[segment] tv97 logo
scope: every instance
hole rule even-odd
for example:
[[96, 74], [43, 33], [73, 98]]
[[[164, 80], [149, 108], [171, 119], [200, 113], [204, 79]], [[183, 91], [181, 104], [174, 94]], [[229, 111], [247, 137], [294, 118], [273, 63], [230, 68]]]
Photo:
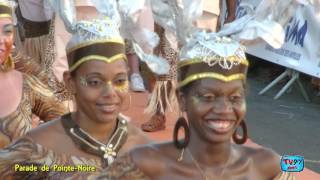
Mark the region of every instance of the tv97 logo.
[[304, 157], [302, 156], [294, 156], [286, 155], [281, 158], [281, 167], [282, 171], [287, 172], [299, 172], [303, 171], [304, 167]]

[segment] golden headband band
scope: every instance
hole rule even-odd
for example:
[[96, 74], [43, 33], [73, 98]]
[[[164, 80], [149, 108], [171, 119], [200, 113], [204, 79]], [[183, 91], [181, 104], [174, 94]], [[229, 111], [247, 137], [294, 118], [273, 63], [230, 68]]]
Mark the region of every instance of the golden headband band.
[[12, 17], [12, 11], [11, 6], [10, 8], [7, 4], [1, 3], [0, 4], [0, 17]]
[[110, 63], [114, 62], [118, 60], [123, 60], [127, 61], [126, 55], [124, 54], [118, 54], [113, 56], [108, 58], [108, 57], [96, 55], [92, 55], [86, 56], [82, 58], [75, 63], [71, 66], [70, 65], [69, 71], [71, 72], [78, 68], [79, 66], [85, 62], [93, 60], [107, 62], [105, 63]]
[[117, 60], [122, 60], [120, 59], [126, 60], [125, 49], [125, 45], [121, 43], [115, 42], [97, 42], [95, 43], [90, 43], [90, 44], [86, 46], [82, 46], [68, 53], [67, 55], [70, 71], [73, 71], [83, 63], [88, 61], [93, 60], [103, 61], [107, 63], [111, 63]]
[[200, 73], [191, 75], [186, 78], [182, 81], [178, 83], [178, 88], [180, 88], [194, 81], [202, 79], [209, 78], [220, 80], [224, 82], [228, 82], [236, 80], [244, 80], [246, 76], [244, 76], [246, 75], [241, 73], [237, 74], [233, 74], [229, 76], [225, 76], [225, 75], [212, 72], [203, 72], [205, 73]]
[[[241, 61], [239, 61], [239, 64], [234, 64], [228, 69], [217, 64], [210, 66], [205, 62], [199, 59], [193, 59], [191, 60], [183, 61], [179, 63], [178, 68], [178, 88], [180, 88], [196, 80], [198, 80], [206, 78], [210, 78], [219, 80], [224, 82], [228, 82], [236, 80], [245, 80], [247, 71], [248, 69], [248, 64], [249, 64], [247, 60]], [[232, 63], [232, 61], [228, 61], [228, 63]]]

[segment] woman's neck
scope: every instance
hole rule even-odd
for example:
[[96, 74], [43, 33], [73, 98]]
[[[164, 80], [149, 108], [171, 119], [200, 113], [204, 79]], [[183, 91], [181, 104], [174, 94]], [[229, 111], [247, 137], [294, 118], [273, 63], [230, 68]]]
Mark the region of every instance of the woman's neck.
[[97, 140], [102, 143], [104, 143], [108, 142], [108, 141], [112, 135], [117, 125], [117, 120], [107, 123], [98, 123], [86, 116], [85, 113], [79, 112], [77, 112], [72, 115], [73, 121], [74, 119], [81, 129], [82, 129], [91, 136]]
[[188, 147], [189, 151], [196, 161], [203, 165], [210, 166], [214, 165], [223, 166], [228, 162], [231, 157], [231, 142], [229, 141], [224, 142], [220, 143], [215, 143], [215, 144], [205, 140], [197, 135], [196, 136], [196, 132], [194, 132], [195, 135], [194, 135], [190, 137], [190, 141]]

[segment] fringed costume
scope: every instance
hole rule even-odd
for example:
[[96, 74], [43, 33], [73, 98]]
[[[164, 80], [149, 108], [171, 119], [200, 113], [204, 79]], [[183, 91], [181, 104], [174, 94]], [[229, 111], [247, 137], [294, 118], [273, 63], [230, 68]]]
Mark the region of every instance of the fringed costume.
[[[153, 76], [155, 80], [155, 84], [154, 84], [148, 104], [145, 110], [145, 113], [153, 115], [153, 117], [147, 122], [142, 125], [142, 129], [149, 132], [156, 131], [160, 130], [165, 127], [165, 115], [166, 111], [168, 110], [172, 112], [174, 107], [177, 107], [177, 101], [175, 93], [177, 77], [176, 76], [178, 58], [178, 54], [171, 46], [165, 35], [164, 29], [160, 25], [155, 24], [155, 32], [159, 35], [160, 39], [159, 45], [155, 48], [154, 53], [157, 55], [162, 57], [167, 60], [167, 61], [170, 66], [169, 72], [168, 74], [154, 77], [155, 75], [151, 74], [148, 76]], [[159, 119], [155, 116], [159, 115], [163, 115], [164, 119]]]

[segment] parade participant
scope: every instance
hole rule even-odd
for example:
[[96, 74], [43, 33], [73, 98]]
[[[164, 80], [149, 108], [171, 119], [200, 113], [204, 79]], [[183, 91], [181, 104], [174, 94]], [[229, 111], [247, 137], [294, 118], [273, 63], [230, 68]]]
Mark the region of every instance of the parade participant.
[[0, 81], [1, 81], [0, 88], [0, 149], [6, 146], [16, 139], [26, 134], [30, 130], [32, 129], [32, 115], [35, 114], [42, 120], [47, 121], [58, 117], [62, 115], [66, 112], [66, 108], [59, 103], [47, 86], [43, 85], [35, 76], [30, 76], [15, 70], [15, 64], [11, 55], [12, 51], [14, 36], [14, 26], [12, 13], [13, 9], [13, 4], [6, 0], [0, 0], [0, 26], [1, 30], [0, 39]]
[[[236, 33], [231, 29], [226, 29], [220, 33], [208, 33], [204, 31], [194, 31], [189, 22], [193, 22], [193, 17], [197, 17], [197, 1], [184, 5], [182, 10], [174, 3], [162, 1], [168, 5], [156, 4], [162, 8], [156, 12], [156, 16], [162, 15], [162, 26], [170, 27], [175, 21], [179, 43], [182, 47], [180, 54], [178, 68], [178, 83], [177, 96], [179, 100], [181, 115], [174, 128], [173, 142], [145, 146], [136, 148], [117, 160], [100, 175], [89, 177], [93, 179], [129, 179], [207, 179], [289, 179], [293, 178], [291, 174], [282, 172], [280, 166], [280, 157], [273, 150], [262, 148], [257, 149], [243, 146], [247, 139], [247, 128], [245, 120], [246, 110], [246, 95], [248, 62], [245, 55], [245, 49], [239, 42], [223, 35]], [[184, 131], [184, 139], [179, 139], [178, 135], [179, 131]], [[238, 136], [238, 128], [242, 129], [244, 135]], [[166, 8], [173, 9], [172, 17]], [[273, 34], [266, 32], [265, 35], [271, 38]], [[231, 26], [238, 25], [243, 21], [238, 21]], [[268, 23], [270, 29], [274, 29], [273, 24]], [[257, 26], [249, 30], [257, 29], [262, 25]], [[232, 138], [236, 144], [231, 143]], [[155, 0], [155, 4], [160, 0]], [[253, 25], [258, 22], [249, 24]]]
[[[151, 95], [144, 113], [152, 115], [150, 119], [142, 124], [141, 127], [142, 130], [148, 132], [154, 132], [164, 130], [166, 126], [166, 116], [165, 114], [167, 110], [172, 111], [176, 104], [176, 98], [175, 94], [176, 82], [177, 58], [177, 53], [171, 46], [165, 34], [165, 30], [160, 26], [156, 23], [154, 23], [154, 31], [159, 35], [160, 39], [159, 45], [154, 49], [154, 54], [162, 57], [167, 60], [170, 65], [169, 73], [166, 75], [157, 76], [157, 75], [148, 72], [148, 78], [150, 86]], [[146, 67], [144, 73], [149, 71]]]
[[[172, 44], [166, 36], [166, 32], [163, 28], [155, 23], [155, 32], [159, 35], [160, 39], [160, 43], [155, 49], [155, 54], [163, 57], [167, 60], [170, 65], [170, 69], [168, 74], [163, 76], [159, 76], [149, 75], [149, 83], [151, 84], [151, 88], [152, 92], [145, 113], [152, 115], [150, 119], [146, 122], [142, 124], [141, 129], [147, 132], [153, 132], [165, 129], [166, 119], [165, 113], [167, 110], [172, 111], [176, 104], [175, 90], [177, 78], [176, 75], [178, 59], [178, 55], [176, 49], [175, 51], [176, 44]], [[214, 1], [204, 0], [202, 6], [204, 11], [201, 17], [195, 23], [197, 27], [205, 29], [214, 32], [221, 27], [218, 27], [221, 6], [219, 0]], [[236, 3], [235, 0], [226, 0], [227, 10], [228, 14], [226, 19], [225, 19], [224, 23], [228, 23], [232, 22], [235, 18]]]
[[[44, 84], [48, 85], [50, 89], [54, 92], [55, 96], [62, 102], [66, 104], [66, 101], [70, 99], [70, 94], [67, 92], [65, 87], [57, 75], [55, 65], [56, 67], [55, 59], [56, 55], [55, 34], [55, 15], [52, 8], [49, 3], [49, 0], [15, 0], [17, 3], [17, 7], [15, 12], [18, 22], [17, 26], [18, 32], [16, 38], [15, 45], [19, 52], [25, 56], [29, 57], [28, 61], [32, 61], [33, 66], [39, 66], [44, 73], [40, 79]], [[25, 68], [21, 68], [22, 70], [29, 69], [29, 65], [30, 63], [23, 61], [23, 63], [27, 63]], [[59, 67], [62, 65], [58, 63]]]
[[[126, 152], [133, 147], [142, 144], [148, 143], [149, 139], [138, 129], [134, 127], [120, 111], [127, 109], [130, 105], [130, 99], [128, 83], [128, 70], [124, 42], [119, 32], [119, 24], [115, 16], [117, 7], [115, 1], [102, 1], [98, 4], [108, 16], [91, 21], [76, 21], [74, 7], [71, 1], [54, 1], [68, 29], [73, 35], [66, 48], [69, 66], [69, 70], [63, 74], [67, 86], [74, 95], [76, 103], [76, 111], [63, 116], [59, 119], [48, 123], [30, 132], [7, 148], [0, 151], [0, 176], [2, 180], [12, 177], [16, 179], [32, 178], [45, 179], [84, 179], [87, 173], [99, 172], [101, 168], [110, 165], [116, 157]], [[37, 170], [26, 172], [23, 168], [36, 166]], [[49, 167], [48, 171], [40, 171], [43, 166]]]

